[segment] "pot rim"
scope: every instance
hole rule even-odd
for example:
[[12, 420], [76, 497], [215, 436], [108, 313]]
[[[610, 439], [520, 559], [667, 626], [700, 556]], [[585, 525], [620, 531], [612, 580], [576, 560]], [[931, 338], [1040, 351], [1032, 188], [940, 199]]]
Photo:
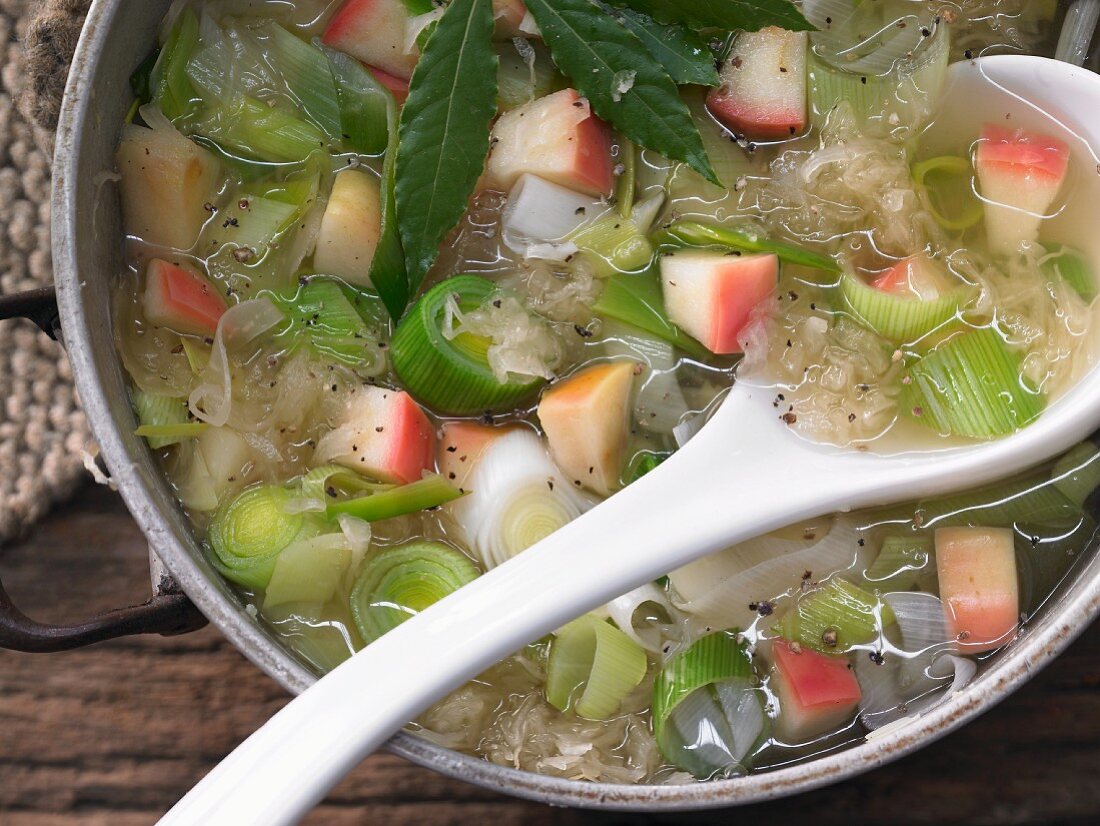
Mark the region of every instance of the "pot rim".
[[[925, 714], [882, 729], [862, 742], [809, 761], [736, 779], [677, 786], [632, 786], [564, 780], [505, 767], [446, 749], [407, 732], [399, 733], [385, 748], [417, 764], [491, 790], [549, 804], [626, 811], [691, 810], [750, 804], [808, 791], [869, 771], [928, 745], [990, 709], [1042, 669], [1079, 636], [1100, 611], [1100, 557], [1096, 554], [1073, 572], [1072, 579], [1022, 631], [1019, 639], [972, 683]], [[78, 45], [67, 86], [56, 138], [52, 202], [54, 267], [62, 327], [79, 394], [103, 456], [123, 498], [151, 546], [198, 608], [247, 658], [292, 693], [303, 692], [317, 677], [271, 639], [208, 579], [156, 503], [151, 480], [136, 470], [119, 423], [112, 415], [100, 368], [93, 357], [93, 342], [104, 330], [93, 330], [85, 316], [81, 298], [78, 183], [86, 130], [102, 127], [94, 104], [98, 65], [122, 10], [124, 0], [94, 0]]]

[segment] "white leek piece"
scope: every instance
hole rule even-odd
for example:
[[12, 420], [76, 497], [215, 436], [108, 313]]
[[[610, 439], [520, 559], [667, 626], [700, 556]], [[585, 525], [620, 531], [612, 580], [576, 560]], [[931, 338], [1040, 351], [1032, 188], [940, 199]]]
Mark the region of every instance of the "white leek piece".
[[682, 615], [671, 603], [666, 592], [651, 582], [608, 603], [605, 607], [607, 614], [621, 631], [646, 650], [658, 654], [668, 653], [670, 644], [681, 642], [683, 625]]
[[582, 226], [611, 208], [603, 201], [574, 191], [531, 174], [524, 174], [512, 189], [503, 211], [503, 236], [506, 247], [527, 258], [535, 258], [553, 261], [564, 261], [578, 252], [578, 246], [567, 239]]
[[542, 441], [531, 430], [519, 429], [495, 441], [483, 454], [465, 484], [470, 493], [449, 506], [466, 544], [487, 569], [496, 567], [570, 522], [592, 507], [594, 502], [576, 489], [550, 458]]
[[794, 540], [772, 534], [738, 545], [674, 571], [669, 575], [675, 592], [673, 604], [697, 621], [714, 628], [748, 627], [756, 620], [757, 609], [765, 602], [773, 604], [799, 590], [809, 571], [811, 581], [821, 581], [835, 574], [852, 570], [860, 573], [866, 562], [866, 544], [860, 545], [859, 523], [852, 516], [839, 516], [824, 538], [817, 533], [805, 540]]

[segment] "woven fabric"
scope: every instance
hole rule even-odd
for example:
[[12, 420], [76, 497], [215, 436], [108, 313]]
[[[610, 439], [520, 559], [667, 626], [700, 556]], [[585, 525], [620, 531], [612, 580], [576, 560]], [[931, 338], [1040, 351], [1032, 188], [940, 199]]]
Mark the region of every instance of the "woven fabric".
[[[52, 282], [49, 230], [50, 150], [66, 76], [89, 0], [0, 0], [0, 42], [4, 47], [0, 77], [0, 292], [6, 294], [48, 285]], [[69, 365], [61, 348], [27, 322], [0, 322], [0, 542], [19, 535], [54, 504], [70, 494], [84, 474], [82, 455], [91, 438], [74, 389]]]

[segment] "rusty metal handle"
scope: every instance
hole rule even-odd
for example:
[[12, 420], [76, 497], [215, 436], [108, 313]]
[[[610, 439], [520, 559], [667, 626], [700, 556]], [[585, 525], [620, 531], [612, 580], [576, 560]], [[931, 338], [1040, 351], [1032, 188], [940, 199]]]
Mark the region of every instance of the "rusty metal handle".
[[108, 612], [85, 622], [69, 625], [52, 625], [39, 623], [29, 618], [15, 606], [0, 583], [0, 648], [33, 653], [47, 653], [69, 650], [120, 637], [145, 634], [178, 635], [201, 629], [208, 622], [184, 594], [166, 594], [154, 596], [144, 604]]
[[[70, 625], [50, 625], [34, 621], [15, 606], [0, 581], [0, 648], [29, 652], [53, 652], [72, 649], [119, 637], [144, 634], [176, 635], [196, 630], [206, 625], [207, 620], [183, 593], [159, 593], [144, 604], [112, 611], [86, 621]], [[51, 287], [0, 297], [0, 320], [25, 317], [53, 339], [59, 339], [60, 324], [55, 292]]]
[[52, 339], [58, 340], [60, 332], [60, 319], [54, 288], [47, 287], [0, 297], [0, 320], [16, 318], [24, 318], [33, 322]]

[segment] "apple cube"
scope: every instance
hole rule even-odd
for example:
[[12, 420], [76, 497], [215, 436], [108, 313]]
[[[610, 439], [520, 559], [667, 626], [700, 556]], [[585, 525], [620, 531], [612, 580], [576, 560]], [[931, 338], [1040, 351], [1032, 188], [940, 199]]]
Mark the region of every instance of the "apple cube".
[[607, 496], [620, 487], [620, 480], [629, 433], [631, 397], [638, 366], [635, 362], [616, 362], [597, 365], [586, 369], [552, 387], [543, 395], [538, 408], [538, 417], [547, 437], [551, 456], [570, 480], [603, 496]]
[[687, 250], [663, 256], [660, 261], [664, 298], [669, 319], [716, 354], [734, 354], [742, 351], [738, 337], [749, 322], [753, 309], [772, 294], [778, 282], [779, 262], [775, 254], [732, 254], [702, 250]]
[[788, 138], [804, 133], [807, 123], [807, 58], [808, 38], [806, 32], [794, 32], [772, 27], [756, 32], [744, 32], [736, 38], [730, 55], [721, 70], [721, 85], [710, 93], [707, 101], [710, 112], [724, 125], [736, 134], [752, 139], [773, 140]]
[[314, 254], [314, 269], [319, 272], [337, 276], [352, 284], [363, 287], [371, 288], [370, 271], [381, 233], [381, 195], [379, 181], [373, 174], [356, 169], [349, 169], [337, 174], [322, 220]]
[[437, 462], [440, 475], [449, 480], [458, 488], [465, 490], [467, 480], [483, 454], [500, 439], [517, 430], [515, 426], [494, 427], [463, 421], [446, 423], [443, 427], [437, 454]]
[[529, 33], [522, 32], [521, 25], [529, 13], [523, 0], [493, 0], [494, 15], [496, 22], [495, 37], [505, 40], [520, 37], [530, 37]]
[[211, 213], [207, 205], [217, 196], [222, 174], [220, 163], [212, 154], [173, 129], [156, 129], [127, 125], [124, 129], [116, 158], [121, 179], [120, 188], [125, 233], [154, 246], [179, 250], [192, 248]]
[[1016, 557], [1012, 530], [1007, 528], [955, 527], [938, 529], [935, 533], [935, 549], [940, 592], [949, 634], [955, 637], [959, 651], [965, 654], [974, 654], [996, 649], [1015, 639], [1020, 617]]
[[373, 76], [376, 81], [393, 95], [398, 105], [404, 104], [408, 97], [410, 88], [409, 80], [392, 75], [375, 67], [366, 66], [367, 71]]
[[776, 733], [783, 742], [792, 744], [805, 743], [839, 728], [852, 718], [862, 697], [861, 688], [847, 658], [827, 655], [804, 648], [781, 638], [775, 640], [772, 649], [773, 668], [769, 685], [779, 700], [779, 713], [776, 725]]
[[1049, 214], [1067, 175], [1070, 155], [1069, 147], [1062, 141], [1052, 137], [1022, 130], [1015, 131], [989, 123], [984, 128], [976, 151], [975, 164], [984, 204], [985, 224], [991, 249], [995, 254], [1013, 254], [1019, 250], [1021, 243], [1038, 241], [1042, 222]]
[[434, 469], [436, 437], [433, 426], [423, 411], [407, 392], [365, 385], [349, 401], [345, 423], [322, 437], [317, 446], [314, 460], [316, 464], [336, 463], [383, 482], [405, 484], [422, 479], [423, 473]]
[[522, 175], [531, 174], [578, 192], [597, 197], [609, 197], [615, 186], [614, 164], [611, 153], [612, 140], [610, 127], [594, 115], [588, 102], [575, 89], [567, 89], [539, 99], [502, 115], [493, 128], [492, 148], [483, 185], [504, 192], [510, 191]]
[[220, 319], [227, 309], [226, 302], [211, 283], [198, 274], [161, 259], [153, 259], [147, 264], [144, 290], [142, 294], [142, 306], [146, 320], [157, 326], [164, 327], [179, 333], [206, 336], [214, 336]]
[[928, 301], [939, 299], [949, 289], [950, 277], [942, 265], [926, 255], [917, 255], [903, 260], [887, 271], [877, 277], [872, 286], [879, 290], [903, 297], [912, 297]]
[[411, 77], [419, 57], [418, 49], [406, 50], [408, 24], [411, 17], [403, 0], [345, 0], [328, 24], [322, 39], [326, 45], [346, 53], [394, 77], [407, 80]]

